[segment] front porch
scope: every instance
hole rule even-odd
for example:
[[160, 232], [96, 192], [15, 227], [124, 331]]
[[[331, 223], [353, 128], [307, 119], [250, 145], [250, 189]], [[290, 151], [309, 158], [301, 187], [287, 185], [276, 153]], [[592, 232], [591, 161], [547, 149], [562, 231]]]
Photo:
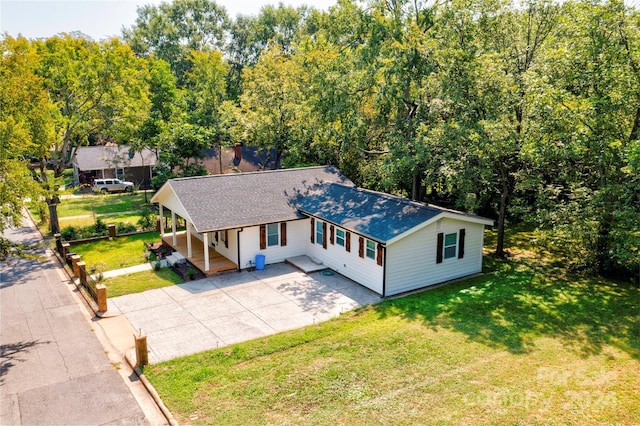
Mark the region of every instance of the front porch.
[[194, 236], [191, 237], [191, 248], [192, 256], [188, 258], [188, 245], [186, 232], [176, 232], [175, 236], [176, 244], [173, 243], [173, 234], [166, 234], [161, 236], [164, 243], [180, 253], [195, 267], [207, 276], [210, 276], [219, 272], [237, 270], [237, 265], [217, 252], [212, 248], [208, 246], [208, 257], [209, 269], [205, 267], [206, 262], [204, 248], [204, 243], [199, 239]]

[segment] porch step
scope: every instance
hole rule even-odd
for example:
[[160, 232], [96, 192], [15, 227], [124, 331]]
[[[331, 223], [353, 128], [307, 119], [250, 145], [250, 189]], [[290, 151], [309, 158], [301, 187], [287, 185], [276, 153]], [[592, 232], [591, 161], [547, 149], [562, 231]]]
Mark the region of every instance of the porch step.
[[172, 254], [173, 255], [166, 256], [166, 258], [165, 259], [168, 264], [173, 266], [174, 265], [177, 263], [178, 263], [178, 259]]
[[323, 262], [315, 258], [306, 255], [302, 255], [285, 259], [285, 262], [290, 264], [297, 268], [306, 273], [314, 272], [322, 270], [327, 269]]

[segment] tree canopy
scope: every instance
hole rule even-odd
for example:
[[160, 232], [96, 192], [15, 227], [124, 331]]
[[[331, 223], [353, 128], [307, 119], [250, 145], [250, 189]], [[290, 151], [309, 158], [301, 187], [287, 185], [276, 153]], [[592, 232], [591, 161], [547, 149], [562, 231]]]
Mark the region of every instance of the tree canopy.
[[223, 7], [210, 0], [179, 0], [139, 8], [136, 23], [123, 31], [123, 38], [99, 43], [69, 35], [36, 41], [4, 39], [1, 122], [4, 169], [29, 180], [16, 161], [19, 156], [53, 157], [62, 166], [71, 147], [103, 139], [161, 150], [160, 178], [204, 173], [199, 162], [205, 148], [217, 149], [239, 142], [277, 150], [286, 166], [334, 163], [359, 185], [494, 218], [497, 222], [496, 256], [507, 256], [503, 233], [510, 226], [537, 226], [548, 230], [575, 270], [626, 276], [638, 274], [640, 238], [640, 12], [618, 0], [573, 1], [527, 0], [505, 2], [457, 0], [446, 2], [395, 0], [340, 0], [326, 12], [307, 7], [265, 6], [257, 16], [229, 17]]

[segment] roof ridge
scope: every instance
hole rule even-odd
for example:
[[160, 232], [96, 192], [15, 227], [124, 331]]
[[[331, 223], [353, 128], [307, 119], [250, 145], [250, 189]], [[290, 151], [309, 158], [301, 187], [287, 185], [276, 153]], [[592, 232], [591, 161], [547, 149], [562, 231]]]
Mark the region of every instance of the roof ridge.
[[174, 178], [167, 181], [180, 181], [192, 179], [212, 178], [219, 177], [244, 175], [269, 173], [286, 172], [298, 171], [303, 170], [319, 169], [332, 168], [338, 170], [335, 166], [331, 165], [325, 165], [323, 166], [314, 166], [294, 168], [287, 168], [272, 170], [253, 171], [236, 173], [226, 173], [209, 175], [197, 176], [193, 176], [178, 178]]

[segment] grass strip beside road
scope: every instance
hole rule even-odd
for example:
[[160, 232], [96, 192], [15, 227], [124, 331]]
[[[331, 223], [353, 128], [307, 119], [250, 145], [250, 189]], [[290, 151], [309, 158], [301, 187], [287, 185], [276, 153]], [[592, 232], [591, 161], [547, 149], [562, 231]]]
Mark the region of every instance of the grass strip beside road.
[[154, 289], [180, 284], [184, 282], [176, 273], [169, 268], [162, 268], [159, 270], [152, 270], [129, 274], [106, 279], [102, 282], [107, 288], [107, 293], [108, 297], [116, 297], [128, 294], [132, 294]]

